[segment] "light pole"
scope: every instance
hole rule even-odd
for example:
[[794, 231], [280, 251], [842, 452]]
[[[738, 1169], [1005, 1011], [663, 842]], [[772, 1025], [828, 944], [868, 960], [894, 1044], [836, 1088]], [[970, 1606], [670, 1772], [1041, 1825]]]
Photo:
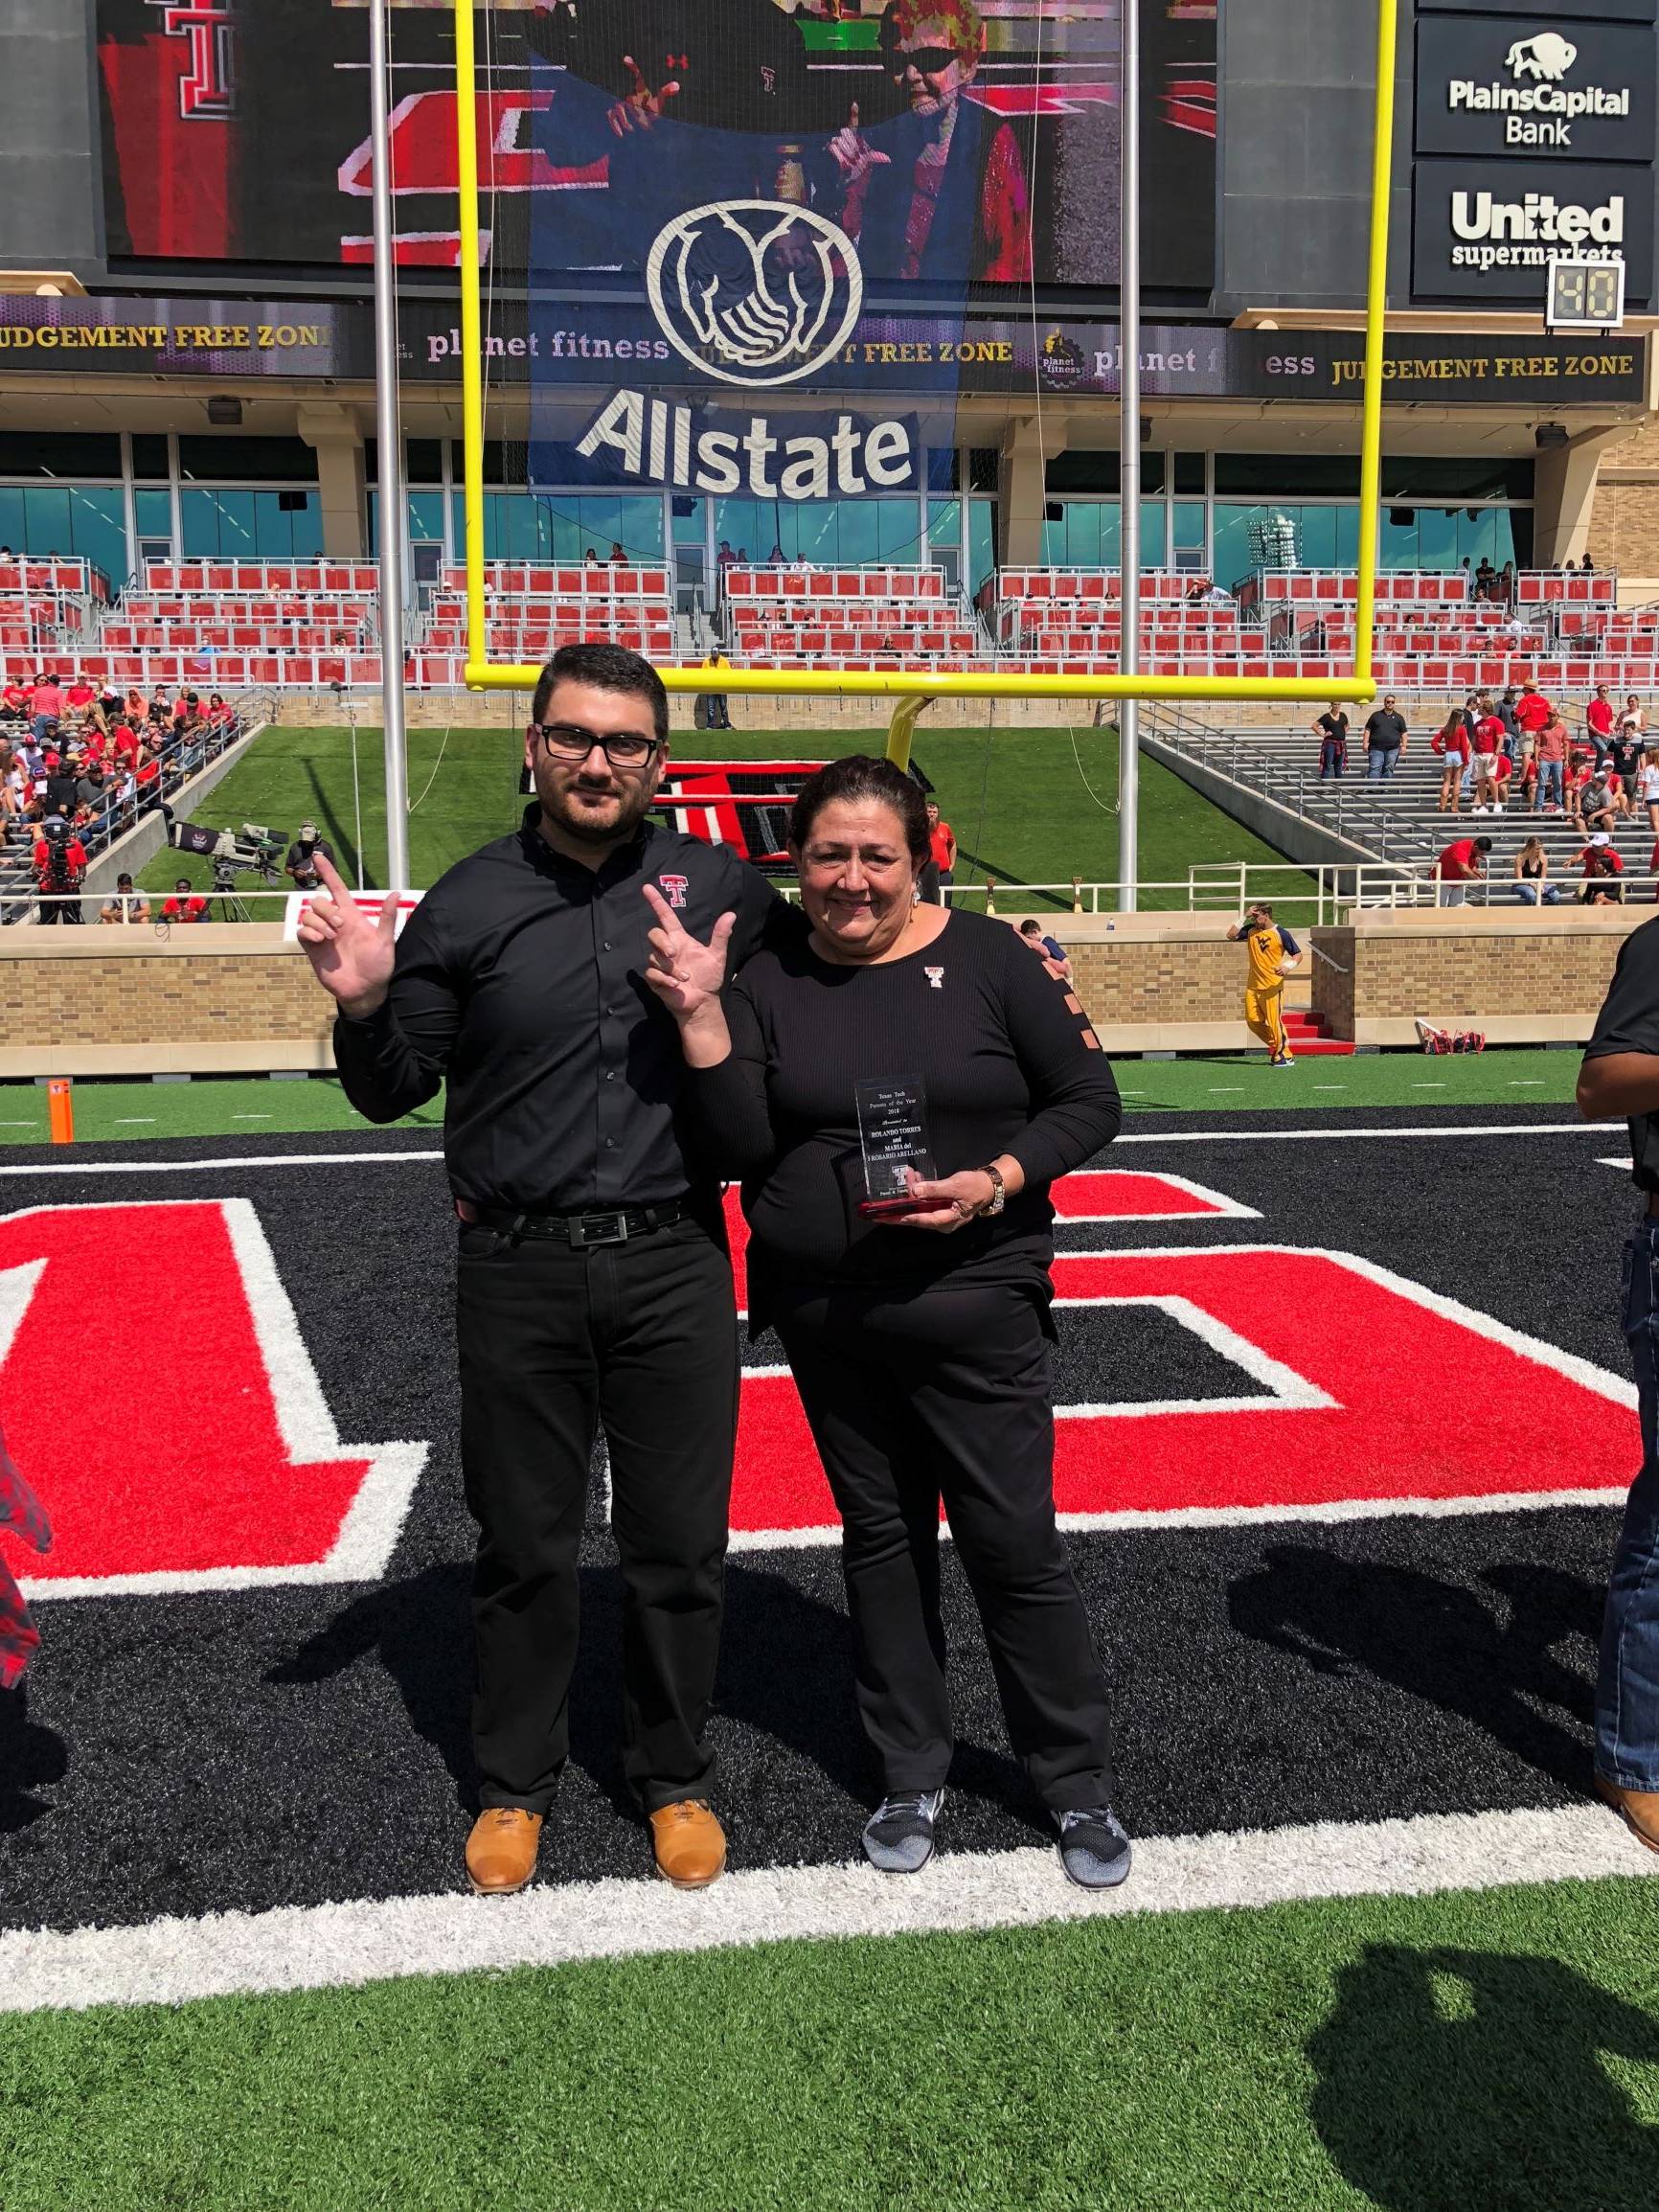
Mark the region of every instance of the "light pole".
[[[1120, 299], [1120, 418], [1121, 671], [1126, 677], [1140, 671], [1141, 501], [1140, 165], [1140, 39], [1139, 0], [1123, 0], [1120, 115], [1121, 202]], [[1139, 700], [1126, 696], [1120, 704], [1118, 910], [1130, 913], [1138, 907]]]
[[398, 398], [396, 273], [394, 259], [388, 112], [387, 0], [372, 0], [370, 19], [371, 122], [372, 125], [378, 532], [388, 890], [409, 888], [407, 770], [404, 710], [403, 494]]

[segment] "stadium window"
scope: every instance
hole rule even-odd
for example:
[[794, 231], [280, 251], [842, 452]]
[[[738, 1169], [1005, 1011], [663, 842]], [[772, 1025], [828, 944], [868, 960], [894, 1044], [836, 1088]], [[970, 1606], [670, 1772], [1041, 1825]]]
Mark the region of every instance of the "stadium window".
[[123, 467], [120, 433], [0, 432], [0, 478], [72, 480], [122, 479]]
[[999, 489], [1001, 456], [999, 448], [970, 448], [968, 458], [968, 488], [970, 491], [995, 494]]
[[972, 498], [968, 504], [968, 585], [975, 593], [993, 574], [996, 566], [995, 546], [995, 502], [988, 498]]
[[1173, 458], [1173, 490], [1177, 497], [1184, 494], [1203, 497], [1207, 489], [1207, 456], [1202, 453], [1176, 452]]
[[135, 480], [166, 483], [170, 477], [168, 441], [165, 435], [134, 433], [131, 439], [132, 470]]
[[317, 482], [317, 451], [299, 439], [235, 435], [214, 437], [182, 435], [178, 441], [180, 475], [187, 482], [234, 485], [244, 483]]
[[960, 456], [954, 447], [930, 446], [926, 453], [927, 487], [930, 491], [940, 493], [954, 492], [960, 489]]

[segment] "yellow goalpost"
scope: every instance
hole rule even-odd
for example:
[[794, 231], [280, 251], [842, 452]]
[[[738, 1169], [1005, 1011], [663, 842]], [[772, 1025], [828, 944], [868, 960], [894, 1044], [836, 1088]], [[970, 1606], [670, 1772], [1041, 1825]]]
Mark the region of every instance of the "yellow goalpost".
[[[892, 750], [907, 752], [911, 727], [924, 705], [943, 698], [1094, 700], [1125, 697], [1205, 701], [1365, 702], [1375, 696], [1373, 658], [1380, 472], [1381, 416], [1398, 10], [1399, 0], [1377, 0], [1376, 85], [1367, 293], [1354, 668], [1335, 677], [1137, 674], [1047, 675], [997, 673], [782, 671], [670, 666], [658, 670], [670, 693], [887, 698], [895, 703]], [[454, 0], [462, 308], [465, 531], [467, 648], [464, 681], [470, 690], [533, 690], [539, 667], [489, 661], [485, 584], [484, 472], [485, 409], [474, 0]]]

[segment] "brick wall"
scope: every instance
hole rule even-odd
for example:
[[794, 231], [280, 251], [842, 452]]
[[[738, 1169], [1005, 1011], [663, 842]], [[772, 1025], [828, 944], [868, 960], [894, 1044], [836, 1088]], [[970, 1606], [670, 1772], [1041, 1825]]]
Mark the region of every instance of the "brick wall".
[[108, 948], [92, 928], [73, 954], [12, 942], [35, 937], [34, 930], [8, 930], [0, 946], [0, 1075], [182, 1072], [330, 1066], [330, 1010], [298, 946], [247, 946], [249, 931], [216, 925], [199, 934], [231, 944], [185, 949], [178, 937], [161, 944], [145, 932], [142, 947]]
[[1619, 570], [1622, 585], [1632, 580], [1659, 580], [1659, 417], [1648, 421], [1632, 436], [1614, 445], [1602, 455], [1593, 499], [1587, 543], [1590, 557], [1599, 568]]
[[1222, 1021], [1233, 1024], [1240, 1022], [1244, 970], [1241, 949], [1217, 937], [1214, 942], [1118, 940], [1105, 945], [1067, 941], [1079, 994], [1097, 1027], [1107, 1031], [1134, 1024], [1169, 1025]]
[[1333, 1037], [1351, 1039], [1354, 1034], [1355, 1003], [1353, 929], [1323, 928], [1309, 932], [1313, 950], [1311, 958], [1311, 1005], [1315, 1014], [1325, 1018]]

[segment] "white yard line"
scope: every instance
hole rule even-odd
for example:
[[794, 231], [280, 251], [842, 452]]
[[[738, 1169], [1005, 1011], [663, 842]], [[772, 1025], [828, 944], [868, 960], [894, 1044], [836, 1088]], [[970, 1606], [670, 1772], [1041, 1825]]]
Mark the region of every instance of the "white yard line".
[[[1622, 1122], [1562, 1124], [1480, 1125], [1427, 1128], [1302, 1129], [1259, 1130], [1216, 1129], [1122, 1133], [1113, 1149], [1128, 1145], [1204, 1144], [1253, 1142], [1443, 1140], [1470, 1138], [1604, 1134], [1625, 1129]], [[210, 1157], [181, 1160], [59, 1161], [23, 1166], [0, 1164], [0, 1177], [238, 1172], [253, 1170], [442, 1162], [442, 1149], [403, 1150]]]
[[1053, 1851], [1037, 1846], [996, 1855], [949, 1851], [947, 1812], [941, 1858], [915, 1878], [886, 1879], [861, 1863], [743, 1870], [694, 1895], [647, 1878], [534, 1888], [512, 1899], [482, 1900], [452, 1894], [156, 1920], [140, 1926], [0, 1934], [0, 2011], [17, 2013], [109, 2004], [177, 2003], [219, 1995], [355, 1986], [410, 1975], [555, 1966], [583, 1959], [693, 1951], [784, 1940], [963, 1931], [1125, 1915], [1244, 1908], [1340, 1897], [1415, 1895], [1575, 1879], [1659, 1874], [1659, 1858], [1643, 1850], [1605, 1808], [1581, 1804], [1567, 1809], [1442, 1815], [1150, 1839], [1136, 1844], [1134, 1872], [1119, 1891], [1090, 1894], [1068, 1883]]

